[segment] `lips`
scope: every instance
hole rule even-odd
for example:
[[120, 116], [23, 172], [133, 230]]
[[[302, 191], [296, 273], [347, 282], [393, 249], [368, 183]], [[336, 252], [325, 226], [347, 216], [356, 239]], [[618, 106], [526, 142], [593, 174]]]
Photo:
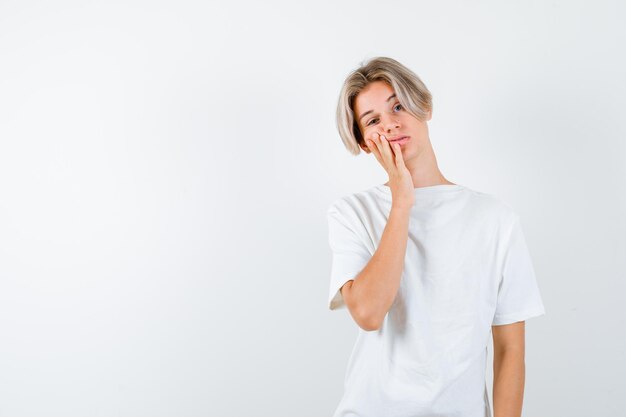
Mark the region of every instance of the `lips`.
[[409, 140], [409, 136], [397, 136], [393, 138], [390, 138], [388, 141], [391, 143], [397, 143], [402, 144], [408, 141]]
[[388, 138], [388, 141], [394, 141], [399, 140], [404, 138], [408, 138], [408, 136], [395, 136], [397, 137]]

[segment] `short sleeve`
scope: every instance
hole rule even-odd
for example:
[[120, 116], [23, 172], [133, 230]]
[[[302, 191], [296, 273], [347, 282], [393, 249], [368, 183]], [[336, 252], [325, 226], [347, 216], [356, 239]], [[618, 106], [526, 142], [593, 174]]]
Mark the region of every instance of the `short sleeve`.
[[328, 303], [329, 309], [333, 310], [346, 307], [342, 296], [339, 290], [347, 281], [355, 278], [362, 270], [371, 258], [371, 254], [359, 236], [348, 223], [345, 218], [334, 205], [327, 210], [328, 230], [328, 240], [332, 253], [332, 257]]
[[505, 251], [501, 279], [498, 290], [496, 311], [493, 318], [492, 325], [503, 325], [523, 321], [530, 318], [545, 315], [545, 310], [537, 282], [531, 258], [520, 223], [519, 217], [516, 213]]

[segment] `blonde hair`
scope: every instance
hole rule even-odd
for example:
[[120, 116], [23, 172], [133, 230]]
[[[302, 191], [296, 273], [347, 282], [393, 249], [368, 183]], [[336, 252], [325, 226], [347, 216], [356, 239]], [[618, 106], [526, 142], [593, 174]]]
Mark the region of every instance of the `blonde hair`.
[[339, 134], [345, 146], [352, 154], [357, 155], [362, 151], [359, 144], [363, 143], [363, 138], [357, 122], [354, 116], [354, 103], [357, 95], [371, 83], [375, 81], [383, 81], [390, 85], [402, 107], [419, 120], [425, 120], [428, 112], [432, 110], [432, 95], [420, 78], [412, 71], [392, 58], [384, 57], [376, 57], [363, 64], [357, 69], [351, 72], [345, 80], [340, 92], [336, 113], [336, 123]]

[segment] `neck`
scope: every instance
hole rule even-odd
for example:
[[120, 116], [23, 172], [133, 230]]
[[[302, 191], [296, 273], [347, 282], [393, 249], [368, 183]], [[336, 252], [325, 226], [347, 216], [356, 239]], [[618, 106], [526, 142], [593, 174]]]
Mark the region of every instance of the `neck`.
[[[415, 188], [443, 184], [454, 184], [446, 179], [439, 169], [435, 155], [431, 146], [425, 146], [419, 153], [409, 160], [405, 160], [405, 164], [411, 175], [413, 182]], [[430, 145], [429, 140], [426, 145]]]

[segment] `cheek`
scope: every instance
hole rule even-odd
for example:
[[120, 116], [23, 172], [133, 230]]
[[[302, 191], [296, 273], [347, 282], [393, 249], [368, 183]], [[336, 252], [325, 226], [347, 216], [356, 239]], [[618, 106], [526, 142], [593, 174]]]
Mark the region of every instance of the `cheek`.
[[371, 133], [376, 132], [376, 125], [370, 125], [372, 126], [367, 126], [363, 128], [363, 130], [364, 136]]

